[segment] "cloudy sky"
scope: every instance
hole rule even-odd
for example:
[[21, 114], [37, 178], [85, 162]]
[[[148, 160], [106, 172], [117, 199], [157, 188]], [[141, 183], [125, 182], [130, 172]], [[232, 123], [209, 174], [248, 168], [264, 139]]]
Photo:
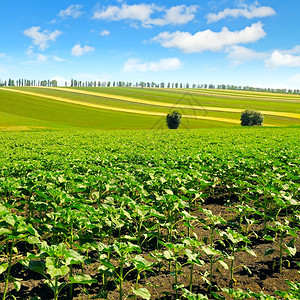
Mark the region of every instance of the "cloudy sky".
[[73, 78], [78, 80], [123, 81], [139, 82], [140, 81], [227, 84], [300, 89], [300, 0], [262, 0], [258, 1], [250, 0], [167, 1], [101, 0], [97, 1], [25, 0], [0, 0], [0, 79], [56, 79], [62, 83]]

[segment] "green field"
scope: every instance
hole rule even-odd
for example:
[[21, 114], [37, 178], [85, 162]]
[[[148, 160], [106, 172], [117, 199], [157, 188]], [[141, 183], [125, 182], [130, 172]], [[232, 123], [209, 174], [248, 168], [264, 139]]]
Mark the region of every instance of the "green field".
[[218, 128], [182, 130], [133, 130], [115, 131], [83, 130], [32, 132], [1, 132], [0, 152], [0, 299], [37, 299], [99, 299], [118, 300], [133, 299], [171, 300], [202, 299], [299, 299], [300, 287], [299, 239], [300, 219], [300, 172], [300, 128]]
[[264, 115], [264, 126], [295, 127], [300, 126], [300, 96], [253, 92], [189, 89], [112, 88], [66, 88], [9, 87], [0, 89], [0, 130], [26, 130], [89, 129], [145, 129], [166, 128], [164, 115], [176, 109], [183, 115], [181, 128], [239, 127], [240, 117], [241, 111], [250, 108], [261, 111]]

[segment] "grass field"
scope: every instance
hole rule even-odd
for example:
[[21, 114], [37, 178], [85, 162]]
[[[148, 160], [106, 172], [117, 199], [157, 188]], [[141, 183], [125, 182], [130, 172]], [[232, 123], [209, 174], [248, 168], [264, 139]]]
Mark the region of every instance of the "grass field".
[[166, 114], [176, 109], [183, 115], [181, 128], [191, 128], [224, 127], [240, 126], [240, 115], [243, 110], [250, 108], [261, 111], [265, 117], [264, 126], [296, 127], [300, 125], [300, 96], [265, 93], [235, 91], [188, 89], [112, 88], [58, 88], [15, 87], [13, 88], [0, 88], [0, 130], [80, 129], [143, 129], [166, 128], [165, 121]]

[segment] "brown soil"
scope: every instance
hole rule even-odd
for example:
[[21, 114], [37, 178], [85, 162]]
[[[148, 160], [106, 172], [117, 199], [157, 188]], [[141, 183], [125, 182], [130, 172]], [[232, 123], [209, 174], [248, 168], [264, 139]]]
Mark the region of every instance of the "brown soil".
[[[251, 229], [258, 233], [258, 238], [251, 237], [252, 244], [250, 246], [252, 250], [256, 253], [256, 258], [245, 252], [237, 252], [234, 264], [236, 268], [234, 273], [235, 283], [233, 287], [245, 290], [249, 289], [254, 292], [262, 292], [275, 296], [274, 292], [278, 290], [284, 291], [289, 289], [285, 280], [296, 282], [300, 282], [299, 268], [296, 263], [300, 261], [300, 254], [298, 251], [295, 257], [284, 256], [283, 270], [279, 274], [279, 250], [276, 245], [276, 251], [272, 255], [264, 256], [265, 250], [275, 245], [264, 241], [261, 237], [262, 228], [255, 224]], [[34, 297], [39, 297], [44, 300], [53, 299], [53, 293], [44, 282], [44, 278], [40, 275], [24, 268], [21, 264], [17, 263], [12, 267], [12, 276], [18, 278], [22, 278], [22, 286], [19, 292], [13, 291], [11, 283], [9, 289], [16, 299], [31, 299]], [[116, 284], [111, 280], [104, 290], [101, 284], [102, 280], [97, 270], [98, 264], [95, 259], [90, 265], [85, 266], [85, 274], [89, 274], [94, 278], [98, 279], [98, 283], [90, 286], [86, 285], [74, 285], [74, 299], [106, 299], [119, 299], [119, 296]], [[149, 273], [144, 274], [140, 281], [140, 285], [147, 288], [151, 294], [151, 299], [164, 300], [176, 299], [172, 284], [175, 278], [170, 273], [166, 264], [159, 272]], [[207, 267], [207, 263], [204, 267], [195, 267], [193, 275], [193, 292], [198, 293], [207, 294], [207, 286], [201, 277]], [[225, 296], [226, 299], [230, 299], [226, 294], [220, 291], [221, 288], [230, 286], [230, 275], [228, 270], [220, 269], [221, 273], [215, 272], [214, 283], [217, 287], [218, 294]], [[226, 209], [223, 205], [215, 204], [206, 204], [201, 207], [211, 210], [216, 215], [220, 215], [227, 220], [233, 220], [234, 214]], [[190, 271], [190, 267], [187, 266], [182, 268], [182, 273], [179, 277], [179, 283], [188, 288]], [[134, 286], [136, 274], [132, 273], [124, 284], [124, 290], [129, 290], [129, 296], [132, 286]], [[208, 231], [204, 229], [200, 224], [194, 227], [193, 232], [197, 234], [198, 238], [202, 238], [208, 235]], [[66, 299], [68, 288], [64, 288], [61, 293], [59, 299]], [[147, 249], [141, 254], [150, 261], [149, 253], [154, 251]], [[0, 291], [4, 290], [3, 273], [0, 278]], [[245, 265], [251, 270], [251, 274], [241, 267], [239, 265]], [[186, 227], [178, 226], [178, 234], [182, 230], [186, 231]], [[296, 241], [296, 249], [300, 248], [299, 237]], [[194, 214], [200, 214], [198, 211]]]

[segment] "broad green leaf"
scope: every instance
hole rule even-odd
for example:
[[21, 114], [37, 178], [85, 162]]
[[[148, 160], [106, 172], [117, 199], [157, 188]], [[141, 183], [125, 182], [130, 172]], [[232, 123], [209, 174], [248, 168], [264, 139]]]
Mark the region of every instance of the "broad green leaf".
[[1, 264], [0, 265], [0, 274], [1, 274], [6, 271], [8, 267], [8, 263], [3, 263]]
[[27, 239], [28, 243], [32, 244], [36, 244], [40, 243], [40, 241], [38, 237], [34, 236], [29, 236]]
[[3, 235], [11, 234], [11, 230], [10, 230], [7, 228], [0, 228], [0, 236]]
[[93, 279], [92, 278], [90, 275], [84, 274], [78, 274], [72, 277], [69, 277], [70, 281], [70, 283], [85, 284], [89, 284], [89, 285], [93, 283], [97, 283], [97, 280]]
[[151, 299], [151, 295], [149, 291], [145, 288], [140, 288], [136, 289], [132, 288], [133, 292], [135, 295], [147, 300], [150, 300]]
[[85, 259], [85, 257], [81, 255], [77, 252], [72, 249], [70, 249], [65, 253], [66, 257], [66, 264], [68, 265], [72, 264], [76, 264], [83, 263]]
[[219, 255], [222, 253], [220, 252], [219, 251], [214, 249], [210, 247], [203, 246], [202, 249], [206, 255], [213, 255], [211, 256]]
[[266, 250], [265, 251], [264, 255], [266, 255], [264, 256], [272, 254], [276, 251], [274, 250], [276, 249], [270, 248]]
[[273, 237], [269, 235], [265, 235], [263, 238], [265, 239], [263, 240], [270, 241], [274, 241], [274, 238]]

